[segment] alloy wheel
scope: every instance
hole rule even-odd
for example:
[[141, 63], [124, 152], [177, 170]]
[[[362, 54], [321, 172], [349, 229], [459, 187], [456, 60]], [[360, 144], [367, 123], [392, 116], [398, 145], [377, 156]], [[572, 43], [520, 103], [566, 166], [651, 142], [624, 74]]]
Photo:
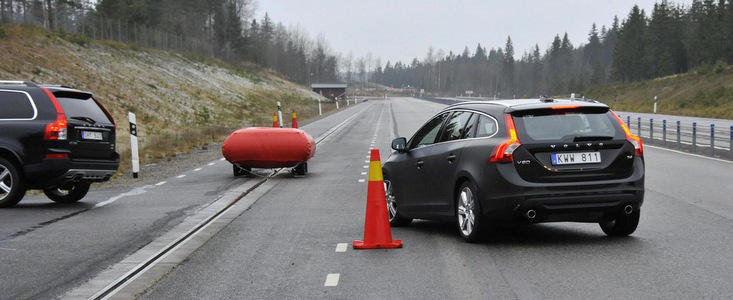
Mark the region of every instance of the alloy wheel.
[[386, 200], [387, 204], [389, 219], [389, 221], [393, 221], [397, 214], [396, 204], [396, 200], [394, 195], [392, 193], [392, 185], [390, 181], [388, 180], [384, 180], [384, 184]]
[[475, 201], [474, 196], [470, 188], [466, 186], [460, 191], [458, 201], [457, 212], [458, 218], [459, 228], [464, 236], [469, 236], [473, 232], [475, 224], [475, 218], [474, 211]]
[[13, 181], [13, 177], [9, 170], [6, 166], [2, 165], [0, 165], [0, 200], [4, 200], [10, 193], [12, 191]]

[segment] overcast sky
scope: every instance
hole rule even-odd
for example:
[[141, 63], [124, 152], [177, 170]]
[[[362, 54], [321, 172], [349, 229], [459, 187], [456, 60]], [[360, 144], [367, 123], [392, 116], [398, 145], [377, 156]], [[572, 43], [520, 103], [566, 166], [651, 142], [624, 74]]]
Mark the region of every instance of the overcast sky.
[[[376, 57], [381, 57], [383, 65], [387, 60], [408, 62], [415, 57], [422, 59], [430, 46], [447, 51], [461, 52], [466, 45], [472, 52], [479, 42], [486, 48], [503, 46], [508, 34], [513, 39], [517, 58], [536, 43], [544, 50], [551, 42], [554, 35], [567, 32], [573, 44], [578, 45], [585, 42], [592, 23], [597, 23], [600, 31], [600, 25], [610, 25], [615, 14], [624, 20], [633, 5], [637, 4], [648, 13], [658, 0], [521, 0], [493, 1], [379, 0], [258, 0], [257, 14], [260, 18], [267, 11], [272, 19], [287, 25], [298, 25], [314, 37], [322, 33], [333, 49], [346, 55], [351, 50], [356, 58], [370, 52]], [[688, 5], [692, 0], [674, 0], [672, 2]]]

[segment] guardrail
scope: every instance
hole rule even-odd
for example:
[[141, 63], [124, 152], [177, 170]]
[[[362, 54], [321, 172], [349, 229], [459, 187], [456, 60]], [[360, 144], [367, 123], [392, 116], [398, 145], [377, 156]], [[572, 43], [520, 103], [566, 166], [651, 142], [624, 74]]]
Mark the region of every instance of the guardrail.
[[717, 126], [713, 123], [683, 122], [679, 120], [668, 120], [665, 118], [658, 119], [619, 114], [619, 117], [626, 122], [627, 127], [634, 133], [641, 137], [644, 142], [682, 151], [688, 151], [694, 153], [728, 158], [733, 160], [733, 124], [728, 128], [721, 126]]

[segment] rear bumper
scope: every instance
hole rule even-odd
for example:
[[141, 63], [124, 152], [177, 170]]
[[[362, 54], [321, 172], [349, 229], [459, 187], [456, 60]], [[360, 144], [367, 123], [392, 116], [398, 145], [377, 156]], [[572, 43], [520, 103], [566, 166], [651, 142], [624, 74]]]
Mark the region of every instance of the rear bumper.
[[119, 155], [116, 153], [113, 159], [105, 160], [84, 160], [62, 159], [45, 159], [40, 163], [25, 166], [26, 178], [31, 188], [43, 188], [70, 183], [79, 182], [102, 182], [107, 181], [117, 172], [119, 165]]
[[[495, 179], [490, 182], [483, 183], [479, 186], [482, 212], [491, 219], [506, 221], [518, 221], [535, 223], [540, 222], [559, 222], [563, 221], [584, 222], [598, 222], [608, 215], [622, 212], [625, 206], [630, 205], [637, 211], [642, 206], [644, 198], [644, 172], [643, 161], [639, 160], [635, 164], [635, 169], [630, 177], [622, 179], [566, 183], [533, 183], [525, 181], [517, 175], [511, 164], [497, 165]], [[527, 215], [528, 210], [534, 210], [535, 217], [530, 219]]]

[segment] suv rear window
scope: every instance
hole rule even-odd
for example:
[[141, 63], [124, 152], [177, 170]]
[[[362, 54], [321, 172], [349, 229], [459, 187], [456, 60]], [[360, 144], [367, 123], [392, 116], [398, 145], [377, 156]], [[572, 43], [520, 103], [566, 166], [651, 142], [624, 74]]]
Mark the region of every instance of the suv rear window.
[[25, 93], [13, 91], [0, 91], [0, 108], [0, 119], [31, 119], [35, 117], [36, 112], [31, 102], [31, 101]]
[[75, 97], [71, 95], [62, 95], [60, 96], [56, 96], [65, 113], [67, 118], [82, 117], [94, 119], [95, 123], [112, 124], [112, 122], [91, 97], [83, 96]]
[[616, 122], [610, 111], [601, 112], [563, 111], [552, 111], [550, 112], [541, 112], [530, 114], [525, 114], [518, 116], [513, 116], [519, 135], [520, 141], [548, 142], [552, 141], [571, 142], [595, 140], [607, 140], [614, 139], [619, 131]]

